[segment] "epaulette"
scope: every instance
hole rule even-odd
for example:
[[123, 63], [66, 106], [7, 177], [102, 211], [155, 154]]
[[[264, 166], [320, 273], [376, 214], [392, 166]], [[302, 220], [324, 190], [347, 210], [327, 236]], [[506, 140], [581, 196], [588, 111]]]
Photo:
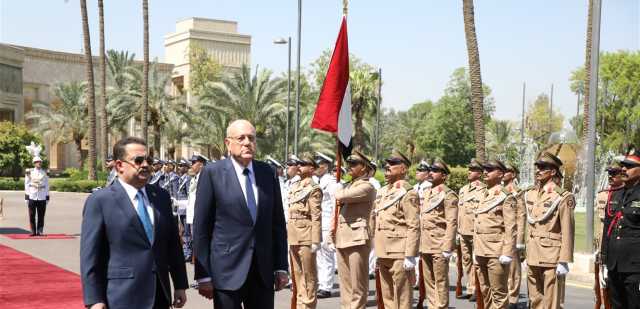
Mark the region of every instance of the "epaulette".
[[443, 185], [444, 190], [442, 191], [444, 191], [446, 195], [453, 194], [457, 199], [458, 195], [454, 190], [453, 190], [447, 186], [445, 185]]
[[403, 184], [404, 189], [408, 191], [413, 190], [413, 186], [408, 183], [410, 182], [404, 182], [404, 186]]

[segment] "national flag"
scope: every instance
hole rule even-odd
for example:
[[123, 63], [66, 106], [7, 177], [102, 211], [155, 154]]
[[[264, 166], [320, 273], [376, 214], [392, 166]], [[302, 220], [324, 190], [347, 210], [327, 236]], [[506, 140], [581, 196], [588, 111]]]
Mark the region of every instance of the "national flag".
[[351, 139], [353, 131], [352, 127], [351, 108], [351, 94], [349, 82], [349, 58], [346, 15], [342, 21], [339, 33], [328, 69], [320, 94], [312, 122], [310, 127], [320, 130], [337, 134], [337, 136], [344, 149], [350, 149]]

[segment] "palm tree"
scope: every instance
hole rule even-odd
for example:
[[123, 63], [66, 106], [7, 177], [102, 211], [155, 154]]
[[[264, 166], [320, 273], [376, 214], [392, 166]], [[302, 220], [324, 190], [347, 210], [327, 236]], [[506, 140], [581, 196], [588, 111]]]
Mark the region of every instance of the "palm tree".
[[591, 49], [592, 41], [593, 15], [593, 0], [588, 0], [588, 9], [587, 32], [586, 37], [585, 70], [584, 92], [583, 97], [582, 137], [583, 143], [586, 139], [588, 134], [589, 116], [589, 98], [591, 75], [591, 61], [592, 47]]
[[365, 149], [365, 132], [363, 122], [364, 121], [366, 112], [375, 106], [377, 93], [377, 76], [373, 74], [373, 71], [366, 67], [351, 72], [350, 76], [350, 80], [352, 99], [352, 113], [355, 118], [353, 144], [355, 149]]
[[166, 118], [163, 128], [164, 139], [167, 144], [167, 153], [169, 158], [178, 159], [175, 155], [176, 150], [184, 141], [188, 140], [192, 132], [192, 128], [189, 124], [193, 124], [193, 114], [190, 109], [186, 104], [186, 100], [182, 99], [183, 100], [178, 100], [165, 112]]
[[40, 101], [33, 102], [33, 110], [25, 115], [26, 120], [32, 120], [35, 125], [33, 129], [54, 144], [74, 142], [78, 155], [78, 163], [81, 169], [83, 169], [86, 156], [82, 149], [82, 142], [89, 133], [90, 122], [87, 117], [88, 107], [87, 93], [86, 89], [87, 83], [72, 82], [67, 84], [59, 84], [54, 87], [53, 92], [57, 100], [53, 100], [51, 104]]
[[476, 157], [484, 162], [485, 159], [485, 143], [484, 120], [484, 110], [483, 106], [484, 100], [479, 53], [478, 48], [474, 17], [474, 9], [473, 0], [463, 0], [463, 13], [466, 41], [468, 56], [470, 82], [471, 86], [471, 98], [474, 122], [474, 135], [476, 151]]
[[271, 72], [267, 70], [258, 70], [252, 75], [249, 66], [244, 65], [240, 70], [229, 76], [225, 76], [220, 83], [207, 83], [201, 91], [199, 100], [209, 106], [215, 106], [228, 115], [230, 119], [246, 119], [255, 125], [258, 139], [267, 142], [262, 149], [266, 150], [274, 144], [266, 139], [268, 131], [275, 117], [285, 116], [286, 110], [282, 98], [286, 84], [285, 80], [271, 78]]
[[98, 0], [99, 20], [100, 44], [100, 54], [99, 58], [100, 64], [100, 104], [101, 112], [100, 123], [101, 139], [102, 159], [106, 160], [109, 152], [108, 131], [108, 116], [107, 109], [106, 86], [106, 64], [105, 47], [104, 24], [104, 11], [103, 0]]
[[141, 118], [143, 139], [148, 141], [148, 113], [149, 103], [148, 99], [149, 71], [149, 35], [148, 12], [148, 0], [143, 0], [143, 25], [144, 29], [143, 34], [143, 68], [142, 101], [143, 108], [142, 109], [142, 114]]
[[84, 52], [86, 64], [85, 67], [86, 79], [88, 83], [87, 92], [88, 92], [87, 96], [88, 102], [87, 106], [89, 123], [88, 144], [89, 144], [88, 167], [88, 176], [89, 180], [97, 180], [96, 169], [96, 122], [95, 99], [95, 89], [93, 71], [93, 65], [90, 41], [90, 36], [87, 13], [86, 0], [80, 0], [83, 29]]

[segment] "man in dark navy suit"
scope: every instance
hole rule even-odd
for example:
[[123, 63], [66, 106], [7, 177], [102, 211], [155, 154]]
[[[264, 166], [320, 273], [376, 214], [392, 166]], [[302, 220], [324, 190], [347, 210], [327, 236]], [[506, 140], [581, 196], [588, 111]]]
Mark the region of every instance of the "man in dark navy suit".
[[254, 160], [256, 145], [255, 127], [246, 120], [236, 120], [229, 125], [225, 142], [230, 157], [205, 167], [201, 173], [198, 184], [195, 206], [194, 227], [195, 278], [198, 282], [199, 293], [209, 299], [213, 298], [214, 309], [240, 308], [249, 309], [274, 307], [274, 290], [281, 290], [288, 282], [288, 270], [286, 242], [286, 228], [278, 179], [273, 171], [266, 163]]
[[[110, 186], [93, 193], [87, 200], [84, 207], [81, 234], [81, 276], [85, 306], [94, 309], [108, 308], [113, 309], [166, 309], [172, 306], [180, 309], [186, 302], [185, 290], [188, 286], [183, 254], [180, 245], [177, 224], [172, 212], [170, 196], [164, 189], [146, 183], [150, 176], [150, 161], [144, 140], [132, 136], [118, 141], [114, 147], [115, 164], [118, 174], [117, 180]], [[171, 283], [168, 278], [171, 277], [174, 289], [174, 298], [171, 302]]]

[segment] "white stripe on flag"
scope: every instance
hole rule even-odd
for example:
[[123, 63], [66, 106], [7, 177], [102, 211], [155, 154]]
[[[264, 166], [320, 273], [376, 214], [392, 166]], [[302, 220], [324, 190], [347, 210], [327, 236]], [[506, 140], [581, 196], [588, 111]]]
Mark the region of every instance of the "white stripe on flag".
[[341, 106], [339, 114], [338, 123], [338, 130], [337, 134], [339, 139], [343, 145], [348, 146], [350, 142], [352, 135], [353, 130], [352, 129], [351, 104], [351, 98], [350, 83], [348, 83], [345, 92]]

